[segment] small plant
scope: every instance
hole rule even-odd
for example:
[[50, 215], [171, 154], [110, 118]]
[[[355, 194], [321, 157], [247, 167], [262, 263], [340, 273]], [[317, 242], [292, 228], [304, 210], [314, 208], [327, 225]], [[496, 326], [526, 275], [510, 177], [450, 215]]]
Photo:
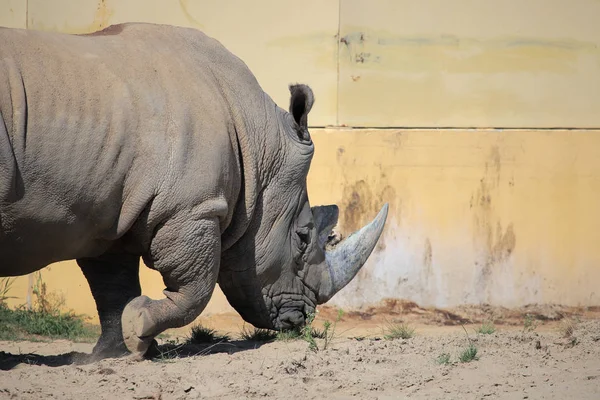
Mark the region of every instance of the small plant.
[[180, 357], [180, 350], [183, 345], [179, 345], [175, 347], [164, 351], [158, 350], [159, 354], [153, 357], [152, 359], [154, 362], [165, 363], [171, 363], [175, 362], [176, 359]]
[[42, 274], [38, 271], [36, 274], [36, 280], [31, 292], [36, 296], [34, 310], [45, 315], [61, 315], [61, 308], [65, 305], [65, 300], [63, 296], [48, 292], [46, 284], [42, 279]]
[[[312, 326], [316, 314], [310, 314], [307, 319], [307, 323], [302, 329], [300, 333], [302, 338], [309, 343], [309, 349], [313, 351], [326, 350], [335, 336], [335, 331], [337, 324], [342, 318], [344, 313], [342, 309], [338, 309], [337, 317], [333, 324], [329, 321], [324, 321], [322, 330], [318, 330]], [[323, 347], [320, 349], [315, 339], [323, 339]]]
[[172, 337], [171, 336], [168, 332], [162, 332], [156, 336], [156, 339], [159, 339], [166, 340]]
[[254, 328], [248, 331], [244, 326], [241, 333], [241, 338], [248, 341], [266, 342], [274, 340], [277, 336], [276, 332], [271, 330], [258, 328]]
[[563, 320], [560, 325], [559, 329], [561, 333], [564, 338], [568, 338], [572, 336], [574, 332], [575, 328], [575, 324], [573, 320], [567, 319], [568, 320]]
[[[324, 321], [323, 326], [323, 330], [321, 331], [313, 328], [312, 333], [313, 337], [322, 339], [324, 340], [324, 344], [323, 348], [326, 349], [333, 338], [335, 331], [336, 321], [332, 325], [330, 321]], [[330, 332], [331, 329], [331, 334]]]
[[476, 329], [476, 332], [480, 334], [492, 334], [497, 330], [492, 322], [484, 322], [481, 326]]
[[537, 327], [537, 323], [535, 319], [529, 314], [527, 314], [524, 319], [524, 327], [523, 331], [526, 332], [530, 332], [534, 331]]
[[[303, 339], [303, 333], [302, 329], [298, 330], [299, 329], [288, 329], [290, 330], [278, 331], [276, 339], [280, 341], [289, 341], [294, 340]], [[310, 335], [314, 338], [319, 339], [325, 339], [327, 335], [326, 329], [320, 330], [316, 328], [311, 327]]]
[[172, 339], [170, 338], [167, 339], [166, 338], [164, 343], [171, 346], [182, 346], [182, 345], [179, 338], [174, 338]]
[[478, 351], [476, 347], [471, 340], [465, 327], [462, 324], [463, 330], [464, 330], [467, 337], [468, 343], [469, 341], [469, 346], [461, 352], [459, 356], [459, 360], [463, 363], [465, 363], [478, 360], [479, 359], [478, 354], [477, 356]]
[[415, 329], [409, 326], [408, 324], [403, 323], [401, 324], [389, 324], [387, 328], [384, 333], [384, 338], [389, 340], [400, 339], [409, 339], [413, 337], [415, 333]]
[[191, 334], [187, 341], [188, 344], [199, 344], [219, 342], [226, 342], [230, 340], [230, 337], [227, 335], [218, 335], [216, 330], [198, 324], [191, 328]]
[[301, 334], [299, 330], [293, 329], [289, 329], [291, 330], [286, 330], [277, 332], [276, 337], [277, 341], [287, 341], [296, 340], [301, 338]]
[[[324, 324], [323, 336], [324, 342], [324, 349], [326, 349], [335, 336], [335, 330], [338, 322], [342, 319], [344, 312], [342, 309], [338, 309], [338, 311], [336, 319], [332, 326], [329, 321], [325, 321]], [[331, 328], [331, 332], [329, 334], [329, 332]]]
[[302, 328], [301, 332], [301, 336], [304, 340], [308, 342], [310, 350], [314, 351], [318, 351], [319, 349], [315, 339], [312, 334], [313, 330], [312, 325], [313, 320], [314, 322], [315, 314], [313, 313], [309, 315], [306, 322], [306, 325]]
[[[320, 339], [326, 339], [327, 337], [327, 331], [328, 327], [321, 330], [318, 329], [313, 327], [311, 331], [311, 335], [315, 338]], [[329, 321], [326, 321], [323, 325], [328, 324], [330, 325]]]
[[472, 362], [470, 361], [478, 360], [477, 352], [478, 352], [477, 348], [471, 343], [465, 350], [463, 350], [459, 356], [459, 360], [463, 363]]
[[10, 290], [14, 281], [10, 278], [3, 278], [0, 282], [0, 306], [4, 305], [7, 299], [15, 298], [16, 297], [8, 296], [8, 293]]
[[442, 365], [446, 365], [450, 364], [450, 354], [448, 353], [442, 353], [437, 357], [436, 362], [437, 364]]

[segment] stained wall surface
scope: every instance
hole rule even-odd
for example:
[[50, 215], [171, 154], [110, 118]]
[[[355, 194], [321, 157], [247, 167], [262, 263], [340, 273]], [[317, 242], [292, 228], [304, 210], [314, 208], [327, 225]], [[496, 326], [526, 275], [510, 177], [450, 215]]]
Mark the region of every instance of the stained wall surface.
[[[599, 305], [597, 283], [600, 279], [600, 213], [595, 206], [600, 200], [600, 26], [600, 2], [593, 0], [471, 1], [409, 0], [308, 0], [299, 5], [293, 1], [139, 0], [0, 0], [0, 26], [78, 33], [91, 32], [115, 23], [131, 21], [165, 23], [201, 29], [221, 42], [248, 64], [267, 93], [285, 109], [289, 100], [288, 83], [303, 82], [312, 85], [317, 101], [310, 116], [316, 151], [309, 177], [309, 193], [312, 204], [335, 203], [341, 206], [340, 230], [348, 232], [369, 221], [385, 201], [390, 203], [390, 215], [382, 241], [357, 278], [330, 302], [348, 308], [370, 305], [386, 297], [410, 299], [423, 305], [443, 307], [484, 303], [507, 306], [541, 303]], [[68, 307], [95, 316], [93, 300], [81, 273], [72, 261], [52, 265], [41, 273], [50, 289], [63, 293]], [[143, 292], [155, 298], [162, 297], [163, 284], [157, 272], [141, 268]], [[13, 304], [25, 302], [30, 280], [26, 276], [15, 281]], [[207, 309], [207, 314], [232, 310], [218, 289]]]

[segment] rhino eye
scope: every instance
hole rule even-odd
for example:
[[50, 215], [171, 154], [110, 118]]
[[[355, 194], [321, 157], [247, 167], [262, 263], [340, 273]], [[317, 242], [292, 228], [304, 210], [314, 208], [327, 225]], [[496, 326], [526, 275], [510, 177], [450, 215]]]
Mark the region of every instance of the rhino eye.
[[307, 228], [299, 228], [296, 233], [297, 233], [299, 240], [300, 238], [299, 244], [299, 248], [301, 252], [304, 252], [308, 246], [310, 239], [310, 230]]

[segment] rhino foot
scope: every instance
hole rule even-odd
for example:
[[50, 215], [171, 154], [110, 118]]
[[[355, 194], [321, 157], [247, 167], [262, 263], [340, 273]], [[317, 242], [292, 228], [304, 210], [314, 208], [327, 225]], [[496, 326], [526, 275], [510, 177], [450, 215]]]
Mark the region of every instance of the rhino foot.
[[154, 339], [152, 339], [148, 348], [144, 353], [139, 352], [133, 353], [128, 353], [126, 359], [130, 361], [140, 361], [149, 360], [157, 357], [161, 355], [161, 353], [158, 347], [158, 342]]
[[117, 344], [114, 342], [104, 341], [100, 339], [94, 348], [91, 355], [91, 361], [97, 361], [108, 358], [120, 358], [125, 356], [129, 354], [128, 350], [124, 343]]
[[147, 306], [153, 301], [146, 296], [139, 296], [126, 305], [121, 318], [123, 338], [124, 344], [131, 354], [130, 358], [137, 359], [143, 359], [146, 354], [153, 344], [155, 335], [151, 331], [155, 325], [150, 317]]

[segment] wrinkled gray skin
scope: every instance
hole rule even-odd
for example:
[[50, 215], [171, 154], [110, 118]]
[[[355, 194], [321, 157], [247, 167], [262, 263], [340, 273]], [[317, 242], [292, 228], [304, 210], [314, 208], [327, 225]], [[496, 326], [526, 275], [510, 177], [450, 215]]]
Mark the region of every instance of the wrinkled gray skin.
[[[204, 310], [217, 281], [231, 304], [246, 321], [258, 327], [280, 329], [303, 326], [306, 316], [347, 284], [365, 262], [381, 234], [387, 214], [387, 204], [373, 222], [326, 253], [325, 244], [338, 216], [337, 206], [309, 207], [306, 179], [314, 149], [307, 127], [307, 116], [314, 102], [312, 90], [304, 85], [291, 85], [290, 113], [278, 107], [263, 91], [246, 65], [217, 42], [197, 30], [150, 24], [123, 24], [89, 35], [72, 35], [0, 28], [0, 276], [25, 275], [60, 260], [76, 259], [88, 281], [98, 309], [103, 333], [93, 351], [98, 358], [132, 353], [138, 357], [148, 353], [154, 337], [166, 329], [188, 324]], [[161, 273], [166, 287], [163, 299], [153, 300], [141, 295], [138, 274], [140, 256], [148, 266]]]

